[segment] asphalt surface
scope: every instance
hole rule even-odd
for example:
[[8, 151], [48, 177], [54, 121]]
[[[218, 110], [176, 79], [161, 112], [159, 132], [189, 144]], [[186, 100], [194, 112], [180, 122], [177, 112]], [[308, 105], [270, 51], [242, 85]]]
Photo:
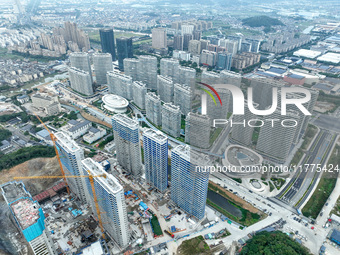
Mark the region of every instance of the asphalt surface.
[[[319, 176], [319, 172], [316, 171], [316, 165], [313, 170], [311, 164], [321, 164], [321, 168], [325, 165], [325, 160], [331, 152], [328, 148], [331, 148], [334, 142], [334, 140], [331, 142], [332, 135], [329, 131], [321, 130], [318, 136], [314, 141], [311, 147], [311, 151], [306, 153], [300, 167], [297, 168], [297, 171], [294, 179], [292, 180], [293, 184], [292, 186], [288, 185], [286, 186], [287, 188], [280, 193], [277, 198], [281, 197], [281, 200], [287, 203], [291, 206], [295, 206], [305, 194], [309, 187], [315, 176]], [[284, 192], [289, 188], [288, 192]]]
[[334, 117], [336, 116], [324, 115], [320, 115], [317, 119], [313, 121], [313, 124], [321, 128], [329, 130], [335, 132], [340, 133], [340, 118]]

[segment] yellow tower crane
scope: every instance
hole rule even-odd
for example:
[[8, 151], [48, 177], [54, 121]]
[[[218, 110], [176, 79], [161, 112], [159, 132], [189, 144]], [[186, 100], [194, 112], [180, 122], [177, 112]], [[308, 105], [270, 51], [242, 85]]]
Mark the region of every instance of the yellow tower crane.
[[70, 193], [69, 189], [66, 178], [89, 178], [89, 179], [91, 186], [95, 204], [99, 225], [100, 226], [103, 238], [105, 239], [103, 224], [102, 222], [100, 209], [98, 204], [98, 200], [96, 194], [94, 183], [94, 178], [97, 177], [101, 177], [106, 178], [105, 174], [93, 176], [88, 170], [89, 175], [88, 176], [84, 175], [65, 175], [58, 150], [56, 144], [57, 139], [55, 136], [48, 128], [45, 124], [39, 117], [35, 112], [34, 114], [48, 132], [53, 143], [53, 144], [59, 165], [61, 170], [62, 176], [30, 176], [14, 177], [14, 180], [29, 179], [56, 179], [63, 178], [64, 182], [65, 182], [67, 191], [70, 196]]

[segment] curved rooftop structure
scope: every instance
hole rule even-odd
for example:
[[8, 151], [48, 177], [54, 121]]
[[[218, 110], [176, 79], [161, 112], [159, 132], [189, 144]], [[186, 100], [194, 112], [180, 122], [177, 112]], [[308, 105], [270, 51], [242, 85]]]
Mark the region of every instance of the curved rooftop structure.
[[102, 97], [103, 105], [104, 108], [111, 112], [118, 113], [122, 113], [126, 112], [129, 102], [124, 98], [117, 95], [111, 94], [107, 94]]

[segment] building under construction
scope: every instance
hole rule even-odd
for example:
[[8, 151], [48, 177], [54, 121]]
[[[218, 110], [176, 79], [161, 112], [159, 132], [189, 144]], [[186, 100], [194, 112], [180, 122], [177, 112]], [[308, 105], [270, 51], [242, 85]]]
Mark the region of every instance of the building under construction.
[[2, 194], [11, 211], [16, 222], [23, 235], [29, 244], [32, 250], [35, 255], [56, 255], [57, 253], [53, 242], [50, 236], [50, 232], [45, 225], [45, 217], [43, 212], [38, 202], [34, 201], [22, 182], [9, 182], [2, 185], [1, 188]]

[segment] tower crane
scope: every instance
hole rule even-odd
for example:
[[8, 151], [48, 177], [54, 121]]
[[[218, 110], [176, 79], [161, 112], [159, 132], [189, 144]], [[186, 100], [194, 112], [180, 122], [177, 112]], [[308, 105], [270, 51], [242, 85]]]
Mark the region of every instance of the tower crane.
[[65, 182], [68, 195], [70, 195], [70, 191], [68, 186], [67, 183], [67, 178], [89, 178], [89, 179], [91, 186], [95, 205], [98, 218], [99, 225], [101, 229], [102, 235], [102, 236], [105, 240], [105, 237], [103, 225], [101, 217], [101, 214], [95, 189], [94, 182], [94, 178], [99, 177], [101, 177], [106, 178], [106, 174], [96, 175], [92, 175], [89, 170], [88, 172], [89, 176], [85, 175], [65, 175], [59, 153], [56, 144], [57, 139], [55, 135], [51, 132], [45, 124], [35, 112], [34, 114], [47, 131], [48, 131], [53, 144], [62, 175], [60, 176], [28, 176], [14, 177], [14, 180], [29, 179], [56, 179], [63, 178], [64, 182]]

